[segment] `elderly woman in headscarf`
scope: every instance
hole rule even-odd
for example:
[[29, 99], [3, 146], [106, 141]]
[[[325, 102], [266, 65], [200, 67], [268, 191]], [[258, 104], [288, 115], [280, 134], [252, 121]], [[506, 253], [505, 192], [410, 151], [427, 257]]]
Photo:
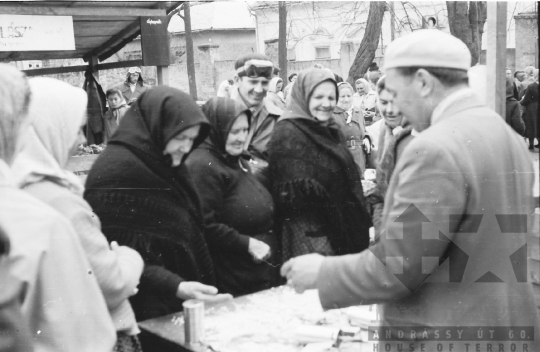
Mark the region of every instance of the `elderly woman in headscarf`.
[[210, 136], [195, 150], [190, 155], [186, 163], [192, 177], [197, 180], [196, 187], [200, 196], [206, 227], [206, 238], [215, 265], [218, 288], [222, 291], [236, 296], [248, 294], [270, 288], [276, 279], [277, 275], [271, 255], [277, 251], [277, 241], [273, 231], [274, 204], [270, 193], [251, 172], [248, 161], [241, 157], [249, 128], [250, 112], [244, 105], [233, 100], [221, 98], [212, 98], [203, 107], [203, 111], [210, 122], [211, 128]]
[[340, 127], [332, 117], [339, 94], [333, 73], [322, 69], [313, 68], [301, 72], [291, 92], [292, 101], [284, 115], [276, 124], [269, 150], [269, 173], [277, 214], [277, 227], [280, 231], [282, 244], [282, 261], [304, 254], [315, 253], [326, 255], [340, 255], [359, 252], [368, 247], [371, 221], [365, 207], [365, 202], [359, 170], [350, 151], [345, 143], [345, 139]]
[[18, 185], [27, 192], [54, 208], [70, 220], [80, 239], [94, 275], [98, 282], [118, 332], [117, 350], [129, 346], [134, 350], [140, 349], [136, 336], [139, 332], [128, 298], [133, 295], [143, 269], [143, 262], [141, 256], [129, 247], [114, 245], [112, 250], [101, 231], [99, 219], [93, 214], [92, 209], [82, 197], [84, 188], [79, 178], [69, 171], [65, 170], [70, 155], [77, 151], [78, 145], [85, 142], [81, 127], [85, 124], [86, 99], [82, 90], [60, 81], [48, 78], [35, 78], [29, 81], [33, 92], [29, 111], [31, 122], [20, 151], [12, 167]]
[[274, 105], [282, 111], [286, 108], [286, 104], [282, 90], [283, 86], [283, 82], [281, 78], [275, 77], [270, 80], [269, 85], [268, 91], [266, 97], [266, 101]]
[[384, 120], [384, 124], [380, 131], [378, 151], [378, 162], [376, 176], [376, 186], [368, 192], [366, 196], [372, 216], [372, 219], [375, 231], [375, 240], [377, 241], [379, 237], [386, 192], [396, 164], [400, 155], [413, 137], [412, 131], [412, 127], [407, 120], [399, 111], [393, 101], [393, 96], [385, 88], [385, 75], [377, 82], [378, 107]]
[[533, 78], [532, 82], [528, 84], [524, 95], [520, 102], [524, 108], [523, 115], [523, 119], [525, 123], [526, 127], [525, 132], [525, 136], [529, 141], [529, 150], [533, 150], [535, 146], [534, 141], [535, 138], [540, 138], [537, 128], [538, 128], [538, 117], [537, 113], [538, 109], [539, 91], [539, 69], [534, 70]]
[[[209, 300], [228, 299], [230, 295], [216, 295], [214, 267], [204, 237], [204, 225], [198, 196], [184, 162], [192, 149], [204, 141], [209, 132], [210, 126], [201, 110], [190, 96], [174, 88], [163, 86], [145, 92], [127, 112], [117, 131], [90, 171], [86, 184], [85, 197], [102, 223], [103, 232], [109, 240], [131, 247], [140, 253], [145, 263], [138, 294], [132, 297], [131, 301], [137, 320], [143, 320], [181, 311], [183, 300], [194, 298]], [[145, 336], [141, 336], [143, 350], [157, 348], [154, 341], [145, 340]]]
[[377, 121], [377, 105], [376, 103], [377, 99], [376, 92], [372, 88], [369, 82], [365, 78], [361, 78], [355, 81], [355, 86], [357, 91], [353, 95], [353, 105], [362, 111], [365, 121], [367, 126], [371, 125], [373, 122]]
[[[364, 151], [364, 138], [366, 137], [365, 124], [364, 118], [362, 112], [352, 104], [352, 97], [354, 90], [352, 86], [346, 82], [342, 82], [338, 84], [339, 93], [337, 105], [334, 111], [333, 117], [335, 121], [341, 128], [344, 135], [347, 146], [353, 155], [354, 159], [360, 170], [360, 175], [363, 176], [366, 166], [366, 154], [369, 150]], [[369, 146], [369, 140], [365, 143]]]
[[[54, 102], [43, 104], [43, 97], [54, 93], [56, 105], [77, 105], [72, 117], [78, 125], [84, 117], [87, 99], [83, 90], [69, 86], [67, 96], [64, 90], [58, 91], [47, 85], [38, 84], [39, 80], [28, 83], [24, 75], [13, 66], [0, 63], [0, 154], [0, 231], [9, 241], [9, 253], [4, 246], [4, 255], [0, 259], [0, 350], [19, 351], [96, 351], [111, 352], [116, 340], [115, 329], [104, 299], [88, 260], [81, 246], [81, 242], [71, 223], [60, 213], [41, 201], [17, 188], [10, 166], [17, 157], [16, 153], [33, 132], [29, 127], [29, 121], [46, 124], [52, 121], [39, 122], [46, 113], [44, 109]], [[12, 310], [8, 317], [4, 313], [10, 302], [15, 303], [22, 313], [16, 331], [10, 331], [9, 326], [17, 310]], [[13, 346], [13, 339], [23, 334], [27, 328], [32, 334], [25, 336], [19, 349]], [[47, 163], [44, 159], [42, 165]]]

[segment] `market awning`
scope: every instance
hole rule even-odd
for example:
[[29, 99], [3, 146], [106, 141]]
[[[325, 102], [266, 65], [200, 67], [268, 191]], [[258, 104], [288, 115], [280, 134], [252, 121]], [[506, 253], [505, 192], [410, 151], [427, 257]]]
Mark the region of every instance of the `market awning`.
[[102, 2], [80, 1], [39, 1], [34, 2], [0, 2], [0, 14], [7, 15], [72, 16], [75, 41], [75, 50], [43, 51], [8, 51], [0, 52], [0, 61], [40, 60], [81, 58], [88, 62], [94, 57], [101, 61], [105, 60], [121, 49], [140, 34], [140, 26], [139, 17], [146, 16], [165, 16], [172, 13], [183, 1], [116, 1]]

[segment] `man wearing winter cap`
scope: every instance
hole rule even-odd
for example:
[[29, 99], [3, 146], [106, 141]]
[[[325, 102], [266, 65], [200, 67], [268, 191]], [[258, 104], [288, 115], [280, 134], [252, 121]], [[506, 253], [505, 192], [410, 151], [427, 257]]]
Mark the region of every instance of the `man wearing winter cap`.
[[274, 76], [274, 66], [271, 60], [265, 55], [257, 53], [250, 53], [240, 57], [235, 64], [236, 75], [234, 78], [237, 89], [230, 97], [242, 103], [248, 107], [252, 113], [251, 122], [245, 146], [246, 151], [251, 155], [251, 166], [255, 173], [266, 166], [267, 154], [267, 145], [271, 137], [276, 122], [282, 112], [272, 104], [267, 103], [265, 98], [268, 91], [270, 81]]
[[121, 90], [124, 98], [127, 104], [130, 105], [137, 100], [140, 95], [147, 90], [148, 90], [148, 86], [144, 85], [143, 79], [141, 73], [141, 69], [138, 67], [132, 67], [128, 69], [125, 81], [116, 85], [113, 87]]
[[[393, 102], [419, 132], [400, 156], [387, 191], [380, 240], [367, 250], [355, 255], [325, 258], [315, 254], [295, 258], [283, 265], [282, 273], [299, 292], [309, 288], [318, 288], [321, 302], [324, 308], [336, 308], [354, 305], [379, 303], [382, 325], [377, 334], [381, 340], [391, 333], [391, 341], [381, 341], [378, 351], [400, 350], [452, 351], [477, 351], [502, 350], [540, 351], [537, 311], [531, 284], [528, 280], [526, 235], [528, 216], [534, 212], [532, 193], [534, 172], [525, 145], [500, 116], [485, 106], [468, 86], [467, 72], [472, 58], [465, 44], [449, 34], [436, 30], [421, 30], [400, 38], [390, 44], [385, 55], [386, 88], [393, 96]], [[517, 326], [522, 327], [523, 341], [512, 341]], [[485, 339], [481, 341], [479, 330]]]

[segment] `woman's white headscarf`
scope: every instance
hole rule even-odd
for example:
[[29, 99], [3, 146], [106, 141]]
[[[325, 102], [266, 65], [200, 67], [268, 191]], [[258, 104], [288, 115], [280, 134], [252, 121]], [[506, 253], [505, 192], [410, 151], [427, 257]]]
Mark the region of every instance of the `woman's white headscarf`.
[[65, 168], [69, 159], [69, 153], [76, 140], [80, 128], [86, 116], [87, 98], [86, 94], [82, 89], [74, 87], [67, 83], [54, 79], [41, 77], [28, 80], [32, 96], [29, 108], [28, 117], [30, 125], [22, 137], [21, 148], [12, 167], [14, 175], [20, 188], [24, 188], [29, 185], [47, 179], [61, 185], [80, 195], [84, 192], [84, 186], [78, 177]]

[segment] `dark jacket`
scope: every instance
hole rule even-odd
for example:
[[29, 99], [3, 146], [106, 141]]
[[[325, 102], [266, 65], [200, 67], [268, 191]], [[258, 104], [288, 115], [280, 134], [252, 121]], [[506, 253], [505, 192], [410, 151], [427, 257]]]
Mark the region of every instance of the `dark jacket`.
[[139, 293], [130, 299], [138, 321], [176, 312], [182, 310], [182, 301], [176, 297], [177, 288], [182, 281], [197, 281], [211, 285], [215, 284], [213, 266], [204, 237], [204, 225], [198, 197], [185, 166], [171, 167], [171, 157], [162, 154], [167, 142], [187, 128], [197, 125], [202, 127], [194, 145], [200, 144], [207, 134], [209, 127], [200, 109], [188, 95], [176, 89], [163, 86], [147, 92], [128, 110], [117, 131], [90, 171], [86, 183], [85, 198], [101, 220], [103, 232], [109, 240], [132, 247], [140, 253], [146, 263], [139, 287]]
[[[282, 111], [274, 105], [266, 101], [265, 98], [261, 106], [252, 108], [250, 110], [252, 114], [250, 130], [248, 137], [249, 145], [247, 149], [248, 153], [253, 157], [267, 162], [268, 156], [267, 151], [267, 147], [272, 135], [277, 120], [282, 113]], [[245, 105], [245, 103], [241, 95], [239, 93], [236, 101]]]
[[537, 136], [538, 115], [537, 115], [539, 95], [539, 85], [536, 81], [527, 86], [525, 93], [521, 101], [521, 104], [524, 108], [523, 115], [523, 119], [526, 126], [525, 137], [530, 138], [536, 138]]
[[344, 136], [340, 127], [332, 119], [322, 123], [311, 116], [308, 104], [309, 98], [317, 86], [323, 82], [329, 81], [335, 85], [337, 97], [338, 92], [332, 72], [325, 70], [314, 68], [300, 73], [291, 93], [291, 101], [286, 112], [277, 124], [269, 148], [269, 175], [277, 210], [276, 221], [282, 237], [283, 249], [283, 261], [298, 255], [314, 252], [325, 254], [345, 254], [356, 253], [366, 248], [369, 243], [369, 228], [372, 224], [366, 210], [360, 174], [352, 155], [346, 145]]
[[135, 90], [132, 92], [130, 87], [129, 80], [129, 71], [126, 76], [126, 80], [123, 82], [116, 85], [111, 88], [119, 89], [122, 93], [127, 104], [132, 105], [135, 100], [139, 98], [142, 94], [150, 88], [146, 85], [145, 85], [141, 73], [139, 76], [138, 81], [135, 86]]
[[515, 88], [515, 83], [509, 78], [507, 78], [506, 83], [506, 113], [505, 117], [506, 123], [510, 125], [518, 134], [523, 135], [525, 128], [525, 124], [521, 116], [521, 111], [519, 102], [515, 99], [515, 94], [517, 91]]
[[264, 242], [270, 246], [274, 253], [277, 249], [277, 242], [273, 232], [273, 201], [271, 195], [250, 171], [248, 163], [238, 156], [230, 156], [225, 150], [225, 141], [234, 122], [240, 114], [245, 113], [249, 116], [249, 110], [243, 105], [230, 99], [220, 98], [213, 98], [204, 105], [203, 109], [212, 126], [210, 137], [190, 155], [186, 162], [188, 168], [193, 179], [197, 180], [195, 185], [200, 196], [204, 216], [207, 241], [215, 266], [219, 292], [230, 293], [236, 296], [248, 294], [270, 288], [275, 280], [276, 272], [270, 260], [256, 264], [248, 251], [249, 239], [253, 237]]

